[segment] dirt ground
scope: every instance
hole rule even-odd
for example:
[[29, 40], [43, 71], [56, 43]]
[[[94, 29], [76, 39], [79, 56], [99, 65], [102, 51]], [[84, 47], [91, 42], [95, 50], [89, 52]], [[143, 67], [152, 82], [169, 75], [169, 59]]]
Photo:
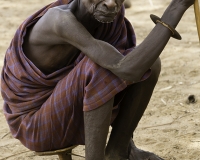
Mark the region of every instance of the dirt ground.
[[[161, 55], [162, 65], [162, 71], [158, 82], [149, 105], [137, 129], [134, 134], [134, 139], [138, 147], [155, 153], [167, 160], [200, 160], [200, 62], [200, 46], [198, 40], [197, 32], [194, 15], [194, 10], [192, 6], [183, 17], [177, 28], [177, 29], [182, 36], [183, 40], [179, 41], [174, 39], [170, 39], [169, 43]], [[0, 68], [2, 68], [4, 55], [7, 48], [17, 28], [24, 19], [45, 5], [52, 2], [51, 0], [33, 0], [0, 0]], [[153, 23], [148, 16], [152, 13], [161, 16], [166, 7], [170, 2], [170, 0], [153, 0], [154, 7], [150, 5], [148, 0], [134, 0], [132, 3], [132, 8], [126, 10], [126, 16], [134, 26], [137, 37], [137, 42], [139, 45], [155, 25]], [[2, 111], [2, 106], [3, 102], [0, 98], [0, 160], [8, 159], [9, 160], [36, 160], [47, 159], [52, 160], [58, 158], [55, 156], [41, 157], [35, 156], [33, 152], [22, 146], [18, 140], [13, 139], [10, 133]], [[193, 104], [187, 104], [186, 101], [189, 95], [195, 95], [197, 102]], [[74, 153], [84, 156], [84, 146], [80, 146], [74, 150]], [[73, 157], [74, 160], [82, 160], [85, 158], [77, 157]]]

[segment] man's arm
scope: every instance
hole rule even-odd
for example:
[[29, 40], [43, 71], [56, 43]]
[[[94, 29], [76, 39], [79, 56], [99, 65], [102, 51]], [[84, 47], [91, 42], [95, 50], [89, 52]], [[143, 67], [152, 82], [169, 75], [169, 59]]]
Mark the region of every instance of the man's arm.
[[[61, 44], [67, 43], [71, 44], [76, 47], [84, 53], [95, 62], [101, 66], [111, 71], [119, 77], [125, 80], [136, 82], [139, 81], [142, 76], [152, 65], [159, 56], [162, 51], [167, 43], [171, 35], [171, 31], [167, 28], [158, 23], [147, 37], [137, 48], [132, 51], [125, 57], [119, 53], [116, 49], [107, 43], [93, 38], [91, 35], [84, 27], [81, 23], [77, 21], [73, 14], [69, 11], [61, 10], [57, 8], [53, 8], [48, 11], [41, 19], [36, 25], [33, 29], [41, 28], [45, 23], [46, 27], [41, 30], [33, 33], [41, 34], [49, 36], [51, 40], [47, 42], [53, 45], [54, 44]], [[189, 6], [193, 4], [194, 0], [173, 0], [169, 6], [166, 10], [162, 17], [162, 21], [174, 27], [176, 27], [182, 16]], [[41, 42], [36, 41], [40, 43], [44, 42], [41, 38]], [[37, 34], [34, 38], [38, 38]]]

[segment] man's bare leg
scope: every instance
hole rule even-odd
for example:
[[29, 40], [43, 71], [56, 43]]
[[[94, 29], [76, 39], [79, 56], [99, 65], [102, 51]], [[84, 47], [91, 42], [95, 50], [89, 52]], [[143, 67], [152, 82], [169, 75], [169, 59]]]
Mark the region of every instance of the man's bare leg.
[[[152, 67], [152, 73], [150, 77], [146, 80], [142, 82], [131, 85], [130, 86], [126, 88], [126, 94], [121, 103], [121, 107], [118, 115], [113, 125], [113, 126], [110, 138], [106, 148], [106, 159], [111, 160], [118, 160], [125, 159], [136, 160], [135, 158], [134, 159], [135, 155], [142, 152], [137, 152], [137, 148], [130, 144], [130, 141], [134, 131], [138, 124], [148, 104], [159, 76], [160, 70], [160, 60], [157, 60]], [[147, 152], [143, 151], [141, 155], [137, 155], [138, 159], [137, 160], [143, 160], [150, 158], [149, 160], [159, 160], [161, 159], [152, 153]], [[131, 149], [128, 149], [130, 145]], [[148, 154], [143, 154], [146, 153]]]
[[104, 160], [105, 158], [105, 151], [106, 141], [109, 129], [110, 124], [111, 116], [113, 105], [114, 98], [112, 99], [100, 107], [94, 110], [86, 112], [84, 112], [84, 116], [85, 134], [85, 152], [86, 160]]

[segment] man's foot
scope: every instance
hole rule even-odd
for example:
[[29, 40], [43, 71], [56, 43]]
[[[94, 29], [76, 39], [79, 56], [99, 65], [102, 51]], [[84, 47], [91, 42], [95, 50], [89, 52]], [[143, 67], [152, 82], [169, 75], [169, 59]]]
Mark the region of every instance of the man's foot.
[[134, 140], [131, 140], [129, 146], [129, 152], [128, 150], [129, 156], [129, 160], [165, 160], [159, 157], [153, 153], [141, 150], [136, 147], [133, 141]]

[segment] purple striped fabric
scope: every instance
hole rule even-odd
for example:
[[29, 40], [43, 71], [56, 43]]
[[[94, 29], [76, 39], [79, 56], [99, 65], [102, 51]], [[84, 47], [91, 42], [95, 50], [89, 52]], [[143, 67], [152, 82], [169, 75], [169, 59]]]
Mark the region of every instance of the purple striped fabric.
[[[107, 70], [101, 67], [92, 61], [81, 52], [79, 56], [73, 64], [65, 67], [49, 75], [45, 75], [24, 55], [22, 47], [24, 35], [28, 26], [36, 22], [49, 8], [68, 3], [66, 0], [58, 0], [35, 13], [23, 22], [18, 29], [6, 53], [1, 79], [1, 90], [4, 101], [4, 113], [12, 134], [14, 137], [18, 139], [28, 148], [35, 151], [42, 151], [58, 149], [79, 144], [84, 144], [84, 134], [83, 111], [89, 111], [99, 107], [127, 87], [126, 83]], [[114, 46], [124, 55], [125, 55], [135, 47], [135, 35], [131, 25], [124, 16], [124, 9], [123, 7], [114, 22], [110, 24], [102, 24], [98, 29], [94, 37], [107, 42]]]

